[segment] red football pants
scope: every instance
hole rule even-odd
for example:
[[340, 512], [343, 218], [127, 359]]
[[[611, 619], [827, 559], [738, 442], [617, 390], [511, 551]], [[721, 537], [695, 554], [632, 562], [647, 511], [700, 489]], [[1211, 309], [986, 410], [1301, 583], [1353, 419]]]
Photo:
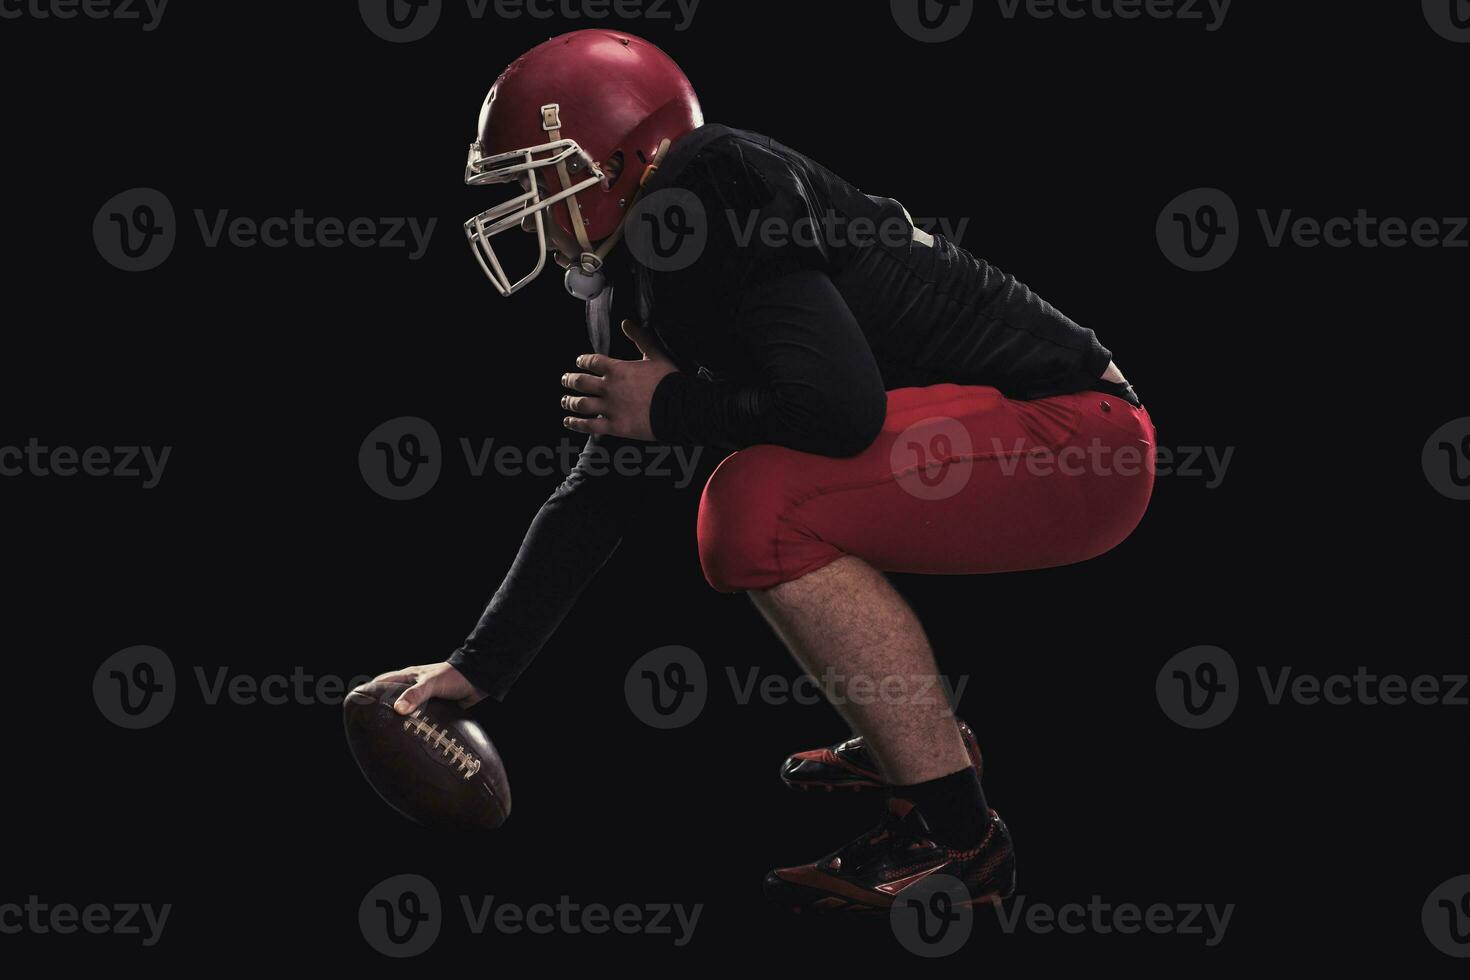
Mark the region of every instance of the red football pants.
[[1008, 400], [993, 388], [946, 384], [889, 391], [886, 423], [874, 444], [856, 457], [832, 458], [764, 444], [733, 453], [720, 464], [705, 487], [698, 518], [698, 548], [706, 579], [724, 593], [767, 588], [799, 578], [847, 554], [884, 571], [942, 574], [976, 574], [1060, 566], [1099, 556], [1125, 539], [1141, 520], [1153, 487], [1155, 434], [1147, 412], [1109, 394], [1086, 392], [1031, 401]]

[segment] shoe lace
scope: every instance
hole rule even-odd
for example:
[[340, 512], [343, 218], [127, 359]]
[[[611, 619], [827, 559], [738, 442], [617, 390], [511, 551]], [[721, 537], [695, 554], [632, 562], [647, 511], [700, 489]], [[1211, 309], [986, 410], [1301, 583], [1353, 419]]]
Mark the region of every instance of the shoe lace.
[[895, 840], [900, 842], [920, 840], [903, 817], [891, 810], [885, 810], [883, 817], [873, 829], [843, 847], [832, 855], [844, 867], [849, 868], [862, 866], [879, 851], [891, 848]]

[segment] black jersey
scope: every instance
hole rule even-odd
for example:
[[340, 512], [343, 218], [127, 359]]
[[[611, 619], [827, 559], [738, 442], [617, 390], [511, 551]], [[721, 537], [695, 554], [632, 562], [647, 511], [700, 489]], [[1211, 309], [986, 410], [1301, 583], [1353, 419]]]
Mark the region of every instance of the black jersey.
[[[779, 412], [781, 352], [797, 342], [818, 348], [815, 359], [863, 381], [874, 372], [886, 389], [946, 382], [993, 386], [1010, 398], [1031, 399], [1083, 390], [1095, 384], [1112, 358], [1092, 331], [1075, 323], [1016, 280], [943, 237], [915, 229], [905, 208], [893, 199], [869, 196], [810, 159], [762, 135], [710, 124], [681, 140], [649, 184], [634, 220], [652, 221], [666, 253], [650, 255], [650, 244], [635, 248], [639, 312], [682, 365], [702, 372], [670, 377], [654, 402], [654, 425], [660, 438], [736, 447], [758, 441], [791, 444], [777, 426], [761, 425], [760, 412]], [[834, 454], [854, 451], [850, 438], [832, 444], [806, 442], [795, 447]], [[682, 254], [675, 247], [676, 232], [691, 240]], [[721, 391], [701, 386], [702, 381], [723, 383]], [[871, 370], [854, 370], [854, 358]]]

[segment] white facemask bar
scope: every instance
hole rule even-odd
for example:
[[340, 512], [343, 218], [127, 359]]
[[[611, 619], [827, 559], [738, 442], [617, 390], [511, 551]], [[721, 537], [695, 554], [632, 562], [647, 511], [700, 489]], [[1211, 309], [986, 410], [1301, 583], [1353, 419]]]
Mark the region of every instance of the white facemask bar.
[[531, 272], [513, 284], [502, 267], [489, 239], [513, 227], [521, 227], [527, 213], [521, 206], [528, 203], [535, 204], [540, 198], [533, 185], [533, 191], [515, 198], [470, 219], [464, 225], [466, 237], [482, 270], [502, 296], [509, 296], [538, 276], [544, 269], [548, 252], [543, 211], [533, 211], [538, 241], [538, 262]]
[[[574, 156], [579, 156], [588, 163], [600, 179], [600, 173], [574, 140], [562, 139], [535, 146], [487, 157], [482, 156], [482, 148], [478, 141], [470, 145], [464, 178], [467, 185], [474, 185], [507, 182], [526, 170], [547, 166], [555, 166]], [[539, 160], [534, 159], [535, 154], [549, 152], [553, 155], [545, 159]]]
[[[466, 221], [463, 226], [468, 241], [482, 270], [502, 296], [508, 297], [536, 278], [544, 270], [548, 251], [545, 223], [547, 209], [602, 182], [604, 175], [573, 140], [558, 139], [541, 145], [483, 158], [479, 142], [471, 144], [466, 162], [465, 183], [472, 186], [516, 181], [522, 174], [529, 174], [529, 190]], [[513, 283], [505, 272], [490, 241], [494, 236], [522, 226], [529, 216], [536, 222], [538, 261], [533, 271]], [[587, 167], [588, 178], [552, 196], [542, 198], [538, 170], [552, 166], [565, 179], [568, 160], [573, 160], [572, 169], [578, 169], [579, 162]], [[536, 153], [552, 153], [548, 158], [536, 159]]]

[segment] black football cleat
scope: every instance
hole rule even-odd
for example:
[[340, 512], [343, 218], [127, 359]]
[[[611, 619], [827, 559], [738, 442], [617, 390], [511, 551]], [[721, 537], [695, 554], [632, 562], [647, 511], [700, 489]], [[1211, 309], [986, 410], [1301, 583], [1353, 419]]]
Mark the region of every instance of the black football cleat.
[[970, 897], [965, 904], [998, 903], [1015, 893], [1016, 869], [1009, 829], [992, 809], [983, 841], [969, 851], [955, 851], [933, 841], [921, 816], [907, 800], [889, 799], [889, 813], [876, 829], [813, 864], [775, 870], [767, 874], [763, 888], [768, 899], [795, 912], [834, 912], [867, 913], [886, 911], [909, 890], [936, 875], [946, 875], [963, 883]]
[[888, 814], [876, 828], [817, 862], [773, 870], [766, 874], [766, 898], [794, 912], [883, 912], [899, 900], [905, 891], [941, 873], [959, 880], [970, 895], [965, 905], [998, 904], [1016, 893], [1016, 856], [1011, 848], [1010, 830], [993, 809], [981, 843], [969, 851], [955, 851], [932, 840], [924, 820], [906, 799], [888, 799]]
[[[783, 782], [789, 787], [797, 789], [820, 789], [830, 791], [834, 789], [866, 790], [880, 788], [884, 783], [862, 737], [858, 736], [832, 746], [796, 753], [783, 762], [780, 775]], [[978, 776], [982, 774], [983, 762], [974, 731], [961, 719], [958, 725], [970, 758]]]

